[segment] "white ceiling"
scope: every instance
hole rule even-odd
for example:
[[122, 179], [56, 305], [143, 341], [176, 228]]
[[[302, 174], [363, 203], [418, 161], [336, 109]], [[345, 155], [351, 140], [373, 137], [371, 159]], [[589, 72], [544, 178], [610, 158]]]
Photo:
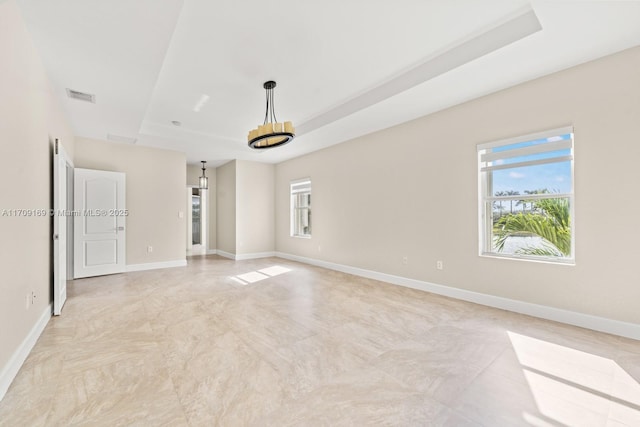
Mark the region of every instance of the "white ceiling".
[[[214, 166], [236, 159], [279, 162], [430, 113], [532, 79], [640, 44], [640, 1], [408, 0], [325, 0], [316, 3], [297, 0], [55, 0], [18, 0], [23, 15], [76, 135], [105, 140], [109, 134], [138, 139], [136, 144], [184, 151], [190, 164], [205, 160]], [[276, 79], [275, 102], [278, 120], [292, 120], [299, 133], [290, 145], [257, 152], [247, 147], [246, 134], [264, 120], [263, 81]], [[67, 98], [65, 88], [95, 94], [95, 105]], [[204, 94], [210, 97], [198, 113], [193, 109]], [[170, 122], [181, 121], [180, 128]]]

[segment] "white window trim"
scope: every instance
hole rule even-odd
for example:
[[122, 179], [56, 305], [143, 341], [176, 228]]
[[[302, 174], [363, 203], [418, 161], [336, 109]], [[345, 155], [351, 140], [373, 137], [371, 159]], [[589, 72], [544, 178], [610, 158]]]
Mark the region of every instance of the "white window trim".
[[[574, 174], [575, 162], [575, 138], [573, 126], [567, 126], [549, 130], [477, 144], [478, 190], [478, 238], [479, 256], [483, 257], [492, 258], [575, 266], [575, 252], [576, 248], [575, 241], [576, 230], [575, 209], [575, 178]], [[487, 149], [561, 135], [572, 133], [571, 154], [564, 160], [558, 158], [553, 162], [571, 160], [571, 193], [553, 194], [559, 198], [569, 198], [571, 225], [571, 257], [550, 257], [514, 254], [502, 254], [491, 251], [492, 212], [487, 212], [487, 206], [493, 205], [484, 203], [499, 200], [533, 200], [551, 197], [543, 195], [493, 196], [484, 196], [489, 183], [487, 181], [492, 178], [485, 172], [501, 169], [519, 167], [525, 165], [543, 164], [547, 162], [534, 161], [487, 167], [481, 167], [483, 161], [491, 160], [491, 156], [483, 157], [482, 151]], [[530, 152], [521, 151], [520, 154], [532, 154], [537, 151], [533, 148]], [[561, 144], [550, 143], [557, 147]]]
[[574, 129], [573, 126], [566, 126], [550, 130], [533, 133], [520, 136], [512, 137], [499, 140], [495, 140], [478, 144], [477, 147], [478, 151], [499, 146], [509, 145], [521, 142], [552, 137], [555, 136], [570, 133], [574, 133]]

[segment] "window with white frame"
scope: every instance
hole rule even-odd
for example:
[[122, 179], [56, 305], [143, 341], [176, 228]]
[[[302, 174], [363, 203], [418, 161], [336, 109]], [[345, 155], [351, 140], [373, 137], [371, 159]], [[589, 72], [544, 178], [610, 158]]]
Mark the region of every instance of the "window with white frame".
[[290, 186], [291, 202], [291, 236], [298, 237], [311, 237], [311, 179], [303, 179], [291, 182]]
[[572, 127], [567, 127], [478, 145], [479, 178], [480, 254], [485, 255], [570, 263], [574, 262], [574, 225], [573, 154], [574, 140]]

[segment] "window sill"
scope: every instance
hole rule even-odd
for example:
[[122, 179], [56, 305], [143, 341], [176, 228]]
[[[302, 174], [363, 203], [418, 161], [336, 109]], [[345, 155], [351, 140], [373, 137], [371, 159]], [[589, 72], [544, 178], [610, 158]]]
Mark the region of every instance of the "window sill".
[[503, 255], [495, 253], [487, 252], [479, 253], [480, 257], [489, 258], [508, 260], [531, 262], [537, 263], [559, 265], [571, 266], [575, 266], [576, 263], [574, 258], [560, 258], [532, 257], [512, 255]]
[[290, 237], [295, 238], [307, 239], [311, 239], [312, 236], [310, 235], [290, 235]]

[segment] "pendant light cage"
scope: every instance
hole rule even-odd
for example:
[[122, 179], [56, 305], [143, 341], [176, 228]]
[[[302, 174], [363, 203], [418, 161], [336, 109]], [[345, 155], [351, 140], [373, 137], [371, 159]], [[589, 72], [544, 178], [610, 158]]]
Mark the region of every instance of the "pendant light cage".
[[254, 149], [263, 149], [272, 148], [283, 145], [291, 141], [295, 136], [295, 131], [292, 122], [288, 121], [281, 123], [277, 121], [274, 104], [274, 89], [276, 86], [276, 81], [268, 81], [263, 84], [266, 97], [266, 104], [264, 121], [262, 125], [250, 131], [248, 137], [248, 146]]
[[202, 165], [202, 176], [199, 177], [199, 188], [203, 190], [209, 189], [208, 188], [208, 178], [205, 173], [206, 168], [205, 167], [206, 161], [201, 161]]

